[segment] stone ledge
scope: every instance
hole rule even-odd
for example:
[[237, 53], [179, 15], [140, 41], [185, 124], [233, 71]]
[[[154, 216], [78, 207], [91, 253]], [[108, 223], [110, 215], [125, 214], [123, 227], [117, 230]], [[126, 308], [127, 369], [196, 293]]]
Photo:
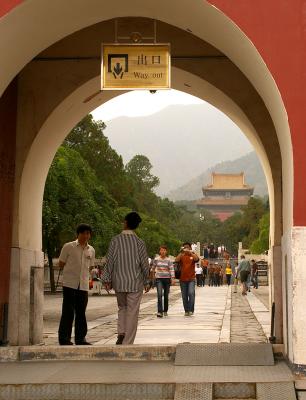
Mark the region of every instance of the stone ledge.
[[306, 378], [301, 378], [299, 379], [295, 379], [295, 387], [297, 390], [301, 390], [306, 391]]
[[[174, 346], [145, 346], [141, 345], [123, 346], [106, 345], [104, 346], [20, 346], [14, 357], [1, 361], [38, 361], [63, 360], [67, 361], [72, 360], [80, 360], [121, 361], [173, 361], [175, 357], [176, 347]], [[0, 354], [0, 361], [2, 358]]]
[[0, 347], [0, 362], [7, 362], [18, 361], [19, 359], [19, 347], [17, 346], [15, 347]]

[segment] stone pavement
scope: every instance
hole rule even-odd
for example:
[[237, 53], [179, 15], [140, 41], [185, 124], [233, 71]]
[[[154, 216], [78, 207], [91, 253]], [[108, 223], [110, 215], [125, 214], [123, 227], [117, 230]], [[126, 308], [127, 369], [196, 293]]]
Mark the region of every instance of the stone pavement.
[[234, 293], [234, 288], [232, 288], [232, 296], [231, 319], [231, 330], [230, 341], [240, 343], [264, 342], [268, 341], [263, 329], [263, 328], [257, 319], [256, 316], [251, 308], [250, 304], [252, 304], [254, 308], [259, 307], [259, 303], [261, 303], [262, 309], [266, 309], [265, 314], [269, 314], [265, 306], [252, 293], [248, 293], [247, 296], [242, 296], [239, 289], [237, 293]]
[[[196, 296], [195, 315], [191, 317], [185, 317], [179, 287], [171, 287], [169, 312], [168, 317], [156, 318], [156, 291], [152, 290], [149, 294], [144, 294], [141, 306], [139, 326], [136, 338], [135, 344], [175, 344], [185, 342], [217, 343], [222, 342], [266, 342], [269, 335], [270, 323], [269, 311], [260, 299], [261, 295], [266, 297], [268, 288], [262, 288], [257, 297], [252, 292], [245, 297], [241, 296], [240, 290], [236, 293], [232, 293], [232, 287], [228, 288], [228, 286], [196, 288]], [[87, 315], [89, 328], [87, 339], [95, 345], [114, 344], [116, 340], [117, 322], [117, 312], [116, 299], [114, 295], [90, 296]], [[45, 298], [45, 325], [44, 342], [49, 345], [57, 344], [57, 331], [61, 308], [61, 299], [60, 295], [52, 296], [48, 294]]]

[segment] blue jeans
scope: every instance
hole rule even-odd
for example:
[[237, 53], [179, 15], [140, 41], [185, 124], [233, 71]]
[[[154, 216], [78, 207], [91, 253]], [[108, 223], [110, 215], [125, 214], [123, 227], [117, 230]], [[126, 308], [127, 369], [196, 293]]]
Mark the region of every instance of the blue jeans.
[[256, 274], [252, 275], [252, 279], [251, 277], [253, 284], [254, 288], [258, 289], [258, 276], [259, 275]]
[[194, 280], [192, 281], [182, 282], [181, 280], [180, 284], [181, 292], [182, 296], [183, 304], [185, 312], [194, 312], [195, 296], [195, 282]]
[[[169, 294], [170, 290], [171, 280], [167, 278], [158, 278], [160, 279], [156, 279], [157, 295], [158, 299], [158, 313], [168, 312]], [[164, 298], [164, 305], [163, 302], [163, 296]]]

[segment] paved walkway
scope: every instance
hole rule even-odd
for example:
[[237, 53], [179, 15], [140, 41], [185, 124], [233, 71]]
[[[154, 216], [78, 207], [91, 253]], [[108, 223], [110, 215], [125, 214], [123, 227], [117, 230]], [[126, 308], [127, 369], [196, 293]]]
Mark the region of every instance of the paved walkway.
[[167, 344], [185, 342], [189, 342], [218, 343], [221, 339], [221, 335], [226, 330], [228, 337], [223, 337], [223, 341], [229, 341], [229, 319], [225, 321], [225, 314], [228, 304], [228, 309], [230, 309], [230, 290], [226, 287], [215, 288], [211, 287], [197, 288], [196, 293], [195, 315], [189, 317], [185, 317], [181, 298], [176, 301], [170, 307], [168, 317], [161, 319], [155, 317], [151, 317], [141, 322], [137, 335], [135, 343], [142, 344], [154, 344], [163, 343]]
[[[261, 300], [251, 292], [246, 297], [242, 297], [238, 288], [238, 293], [232, 293], [232, 287], [207, 287], [201, 288], [196, 288], [196, 297], [195, 314], [191, 317], [185, 317], [179, 287], [171, 287], [170, 304], [168, 317], [156, 318], [156, 290], [144, 295], [141, 306], [139, 326], [136, 338], [135, 344], [175, 344], [185, 342], [217, 343], [222, 342], [266, 342], [269, 335], [270, 325], [270, 313]], [[88, 309], [88, 332], [87, 339], [94, 344], [98, 345], [109, 344], [114, 344], [116, 340], [117, 322], [117, 309], [115, 295], [110, 296], [90, 297]], [[46, 296], [45, 313], [45, 344], [57, 344], [57, 331], [61, 308], [61, 296]], [[269, 288], [262, 288], [261, 292], [265, 296]]]

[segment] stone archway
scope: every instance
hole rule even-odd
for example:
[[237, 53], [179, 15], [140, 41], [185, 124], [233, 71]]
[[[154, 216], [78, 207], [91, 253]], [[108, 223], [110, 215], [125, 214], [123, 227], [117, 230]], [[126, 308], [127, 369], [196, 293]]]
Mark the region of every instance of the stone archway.
[[[35, 319], [31, 317], [29, 280], [31, 267], [41, 265], [41, 214], [43, 189], [49, 166], [58, 147], [71, 128], [87, 113], [115, 94], [111, 92], [97, 94], [99, 83], [97, 72], [99, 65], [99, 59], [90, 60], [86, 59], [76, 62], [71, 70], [70, 60], [52, 60], [52, 54], [71, 46], [71, 41], [80, 40], [80, 36], [99, 29], [95, 26], [70, 36], [47, 50], [26, 66], [19, 76], [19, 103], [18, 134], [19, 150], [17, 154], [14, 226], [11, 275], [18, 279], [11, 279], [10, 294], [10, 340], [12, 344], [36, 343], [40, 341], [42, 330], [42, 291], [36, 290], [33, 307]], [[226, 57], [222, 56], [221, 66], [212, 70], [214, 66], [211, 61], [200, 64], [191, 57], [178, 57], [174, 61], [174, 87], [204, 99], [220, 109], [236, 122], [248, 136], [260, 157], [267, 177], [271, 202], [271, 248], [280, 250], [280, 239], [282, 235], [282, 217], [281, 170], [282, 164], [278, 139], [270, 115], [258, 93], [237, 67]], [[160, 23], [166, 37], [179, 35], [185, 39], [185, 48], [193, 48], [201, 43], [197, 37], [169, 25]], [[282, 338], [282, 318], [279, 314], [277, 331], [280, 342]], [[41, 270], [37, 268], [37, 287], [41, 286], [40, 278]], [[109, 29], [108, 22], [102, 23], [100, 29]], [[281, 307], [281, 293], [277, 295], [280, 313]], [[224, 72], [231, 77], [232, 86], [228, 84], [229, 80], [225, 76]], [[273, 261], [274, 266], [280, 269], [280, 262]], [[28, 226], [33, 228], [30, 236]], [[280, 285], [280, 281], [273, 283]], [[20, 308], [24, 311], [21, 315]]]
[[[117, 12], [106, 2], [92, 2], [92, 7], [84, 9], [81, 1], [76, 0], [74, 10], [66, 9], [60, 1], [53, 2], [51, 10], [46, 2], [38, 4], [35, 0], [29, 4], [24, 4], [6, 16], [0, 30], [6, 38], [12, 37], [21, 43], [18, 53], [13, 48], [8, 51], [6, 42], [0, 41], [0, 47], [10, 55], [5, 61], [0, 83], [4, 89], [11, 78], [19, 72], [18, 106], [20, 111], [18, 120], [17, 137], [18, 149], [16, 157], [15, 197], [10, 296], [10, 332], [11, 342], [15, 344], [29, 343], [29, 291], [28, 286], [30, 266], [41, 264], [41, 241], [37, 239], [38, 225], [34, 225], [34, 235], [27, 234], [28, 221], [24, 191], [28, 168], [38, 135], [51, 115], [65, 99], [70, 99], [69, 95], [96, 75], [96, 66], [88, 59], [73, 68], [72, 78], [67, 65], [61, 66], [62, 70], [57, 66], [41, 68], [39, 77], [33, 63], [46, 61], [38, 60], [31, 61], [36, 55], [57, 41], [63, 39], [48, 50], [52, 53], [62, 42], [73, 39], [72, 31], [76, 37], [84, 31], [78, 31], [87, 26], [89, 30], [95, 27], [91, 24], [111, 18], [131, 15], [146, 17], [154, 17], [175, 31], [179, 40], [189, 34], [196, 41], [204, 41], [215, 48], [222, 56], [228, 65], [226, 72], [229, 76], [215, 74], [214, 65], [207, 63], [205, 69], [200, 62], [194, 62], [178, 55], [174, 65], [179, 69], [210, 83], [217, 88], [240, 108], [247, 118], [240, 121], [249, 130], [251, 125], [259, 137], [258, 146], [266, 171], [270, 170], [272, 178], [269, 187], [273, 200], [271, 210], [276, 225], [271, 237], [273, 250], [273, 266], [278, 266], [274, 279], [275, 285], [280, 291], [274, 296], [281, 300], [280, 249], [281, 235], [292, 227], [293, 173], [292, 150], [289, 127], [285, 109], [276, 85], [266, 65], [253, 45], [238, 27], [223, 14], [207, 2], [195, 1], [191, 7], [188, 1], [170, 1], [165, 4], [161, 1], [147, 2], [145, 6], [140, 2], [134, 1], [127, 4], [123, 1], [119, 1]], [[66, 76], [65, 85], [52, 88], [59, 90], [48, 99], [39, 86], [52, 75], [58, 78], [57, 83]], [[248, 89], [243, 97], [238, 95], [229, 84], [233, 76], [240, 80]], [[34, 308], [38, 317], [32, 322], [37, 328], [34, 332], [39, 332], [41, 300], [38, 294]], [[38, 22], [32, 26], [34, 36], [31, 43], [27, 43], [29, 35], [24, 35], [24, 29], [29, 26], [29, 21], [38, 18]], [[51, 18], [55, 11], [59, 28], [55, 31], [50, 27], [46, 28], [45, 21]], [[278, 338], [282, 338], [281, 315], [281, 301], [278, 310]], [[41, 199], [40, 191], [36, 191], [31, 198], [39, 203]], [[39, 341], [39, 334], [32, 336], [33, 343]], [[232, 118], [239, 120], [238, 114], [232, 111]], [[39, 208], [31, 215], [36, 217], [40, 214]], [[36, 112], [35, 121], [28, 117]], [[175, 47], [179, 53], [182, 41]], [[16, 24], [20, 27], [17, 33], [13, 28]], [[74, 104], [65, 104], [68, 111]], [[20, 317], [16, 330], [13, 324]], [[251, 101], [253, 108], [246, 104], [246, 100]], [[36, 80], [36, 85], [31, 83], [31, 79]], [[39, 55], [45, 57], [47, 51]]]

